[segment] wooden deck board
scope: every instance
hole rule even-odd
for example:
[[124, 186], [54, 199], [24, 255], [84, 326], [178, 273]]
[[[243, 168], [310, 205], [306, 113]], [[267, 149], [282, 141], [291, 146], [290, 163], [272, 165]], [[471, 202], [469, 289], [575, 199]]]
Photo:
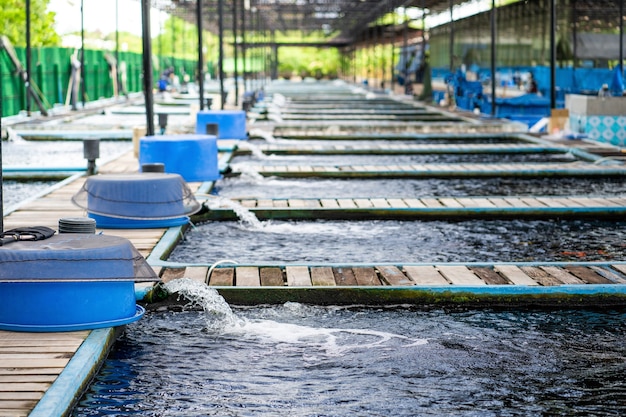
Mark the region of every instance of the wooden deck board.
[[336, 284], [333, 272], [331, 267], [312, 267], [310, 270], [312, 285], [317, 286], [335, 286]]
[[338, 268], [332, 268], [333, 273], [335, 280], [337, 286], [354, 286], [358, 285], [358, 283], [354, 273], [352, 269], [350, 268], [336, 267]]
[[235, 268], [235, 280], [236, 286], [257, 287], [261, 285], [259, 270], [257, 267], [252, 267], [243, 266]]
[[260, 269], [260, 280], [262, 286], [284, 286], [285, 283], [283, 278], [282, 269], [275, 267], [264, 267]]
[[437, 270], [434, 266], [409, 266], [405, 265], [403, 268], [405, 271], [407, 276], [417, 285], [431, 286], [434, 285], [448, 285], [450, 284]]
[[287, 283], [289, 287], [300, 287], [302, 286], [307, 287], [312, 285], [311, 277], [307, 266], [286, 266], [285, 271], [287, 278]]
[[487, 284], [476, 275], [468, 268], [464, 266], [437, 265], [437, 268], [442, 275], [450, 282], [455, 285], [471, 286], [480, 285], [485, 285]]
[[414, 285], [415, 283], [398, 268], [394, 266], [376, 266], [376, 270], [377, 269], [382, 279], [390, 285], [397, 286], [405, 286]]

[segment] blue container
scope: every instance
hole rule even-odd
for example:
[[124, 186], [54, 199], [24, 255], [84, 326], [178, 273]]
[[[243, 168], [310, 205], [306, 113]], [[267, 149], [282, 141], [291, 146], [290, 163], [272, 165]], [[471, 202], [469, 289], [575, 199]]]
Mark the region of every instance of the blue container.
[[140, 138], [139, 155], [139, 170], [143, 164], [164, 163], [165, 173], [173, 173], [181, 175], [186, 182], [196, 182], [213, 181], [219, 179], [217, 138], [213, 135], [197, 134], [188, 135], [172, 135], [148, 136]]
[[0, 329], [12, 331], [45, 332], [72, 331], [120, 326], [140, 319], [144, 312], [143, 308], [135, 304], [134, 282], [95, 281], [87, 282], [0, 283], [1, 302], [0, 307]]
[[201, 134], [216, 134], [218, 139], [236, 139], [243, 140], [247, 139], [246, 122], [246, 112], [241, 110], [208, 110], [206, 111], [199, 111], [197, 114], [196, 133]]
[[88, 217], [94, 219], [98, 228], [107, 229], [138, 229], [161, 228], [175, 227], [184, 225], [190, 223], [190, 218], [185, 216], [167, 219], [159, 219], [155, 220], [145, 219], [135, 219], [121, 218], [95, 214], [90, 212], [87, 212]]
[[56, 235], [43, 241], [16, 242], [0, 247], [0, 329], [15, 331], [44, 332], [49, 331], [70, 331], [118, 326], [138, 320], [145, 310], [136, 305], [134, 285], [137, 255], [142, 258], [128, 240], [114, 236], [70, 233]]

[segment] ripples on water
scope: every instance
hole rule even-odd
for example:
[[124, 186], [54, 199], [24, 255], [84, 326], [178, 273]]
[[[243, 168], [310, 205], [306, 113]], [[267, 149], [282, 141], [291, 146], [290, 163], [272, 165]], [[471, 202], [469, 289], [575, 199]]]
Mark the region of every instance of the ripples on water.
[[373, 263], [378, 262], [471, 262], [568, 261], [623, 260], [626, 256], [626, 243], [623, 238], [626, 233], [626, 222], [610, 222], [575, 220], [568, 221], [552, 220], [469, 220], [460, 222], [438, 221], [308, 221], [296, 222], [270, 221], [262, 222], [262, 228], [254, 228], [234, 222], [212, 222], [199, 225], [187, 232], [184, 239], [170, 256], [170, 260], [191, 263], [212, 263], [222, 259], [232, 259], [242, 263], [261, 263], [266, 261], [289, 262]]
[[291, 179], [272, 177], [263, 178], [253, 172], [238, 178], [226, 178], [217, 181], [214, 192], [221, 196], [232, 198], [361, 198], [369, 197], [404, 198], [410, 197], [415, 198], [438, 196], [558, 196], [571, 195], [602, 196], [626, 193], [626, 181], [620, 178], [604, 178], [600, 179], [586, 178], [510, 178], [452, 179], [333, 179]]
[[279, 307], [235, 309], [236, 323], [217, 331], [210, 313], [192, 311], [150, 313], [139, 322], [128, 326], [126, 333], [118, 342], [95, 381], [74, 412], [73, 417], [100, 415], [185, 416], [395, 416], [617, 416], [626, 414], [626, 313], [618, 311], [597, 312], [587, 311], [474, 311], [433, 309], [429, 311], [400, 308], [381, 309], [317, 307], [288, 303]]

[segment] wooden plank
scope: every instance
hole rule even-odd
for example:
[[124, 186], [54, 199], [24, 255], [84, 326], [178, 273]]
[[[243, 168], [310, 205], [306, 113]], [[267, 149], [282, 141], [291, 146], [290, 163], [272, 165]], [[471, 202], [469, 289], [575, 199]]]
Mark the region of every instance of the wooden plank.
[[304, 200], [300, 199], [288, 199], [288, 203], [289, 207], [294, 208], [302, 208], [306, 207], [306, 204]]
[[200, 266], [198, 267], [187, 267], [184, 274], [184, 277], [188, 278], [196, 282], [202, 283], [206, 283], [206, 280], [209, 268], [205, 266]]
[[336, 286], [334, 275], [331, 267], [311, 267], [310, 271], [312, 284], [314, 286]]
[[390, 206], [386, 199], [382, 198], [374, 198], [370, 199], [371, 204], [376, 208], [389, 208]]
[[614, 271], [604, 267], [596, 266], [591, 266], [590, 268], [600, 275], [610, 280], [614, 283], [619, 284], [626, 284], [626, 279], [622, 276]]
[[420, 200], [424, 205], [425, 207], [432, 208], [440, 208], [443, 206], [437, 198], [421, 198]]
[[259, 271], [258, 267], [245, 266], [241, 267], [235, 267], [235, 286], [240, 287], [244, 286], [247, 287], [256, 287], [261, 285]]
[[424, 208], [426, 207], [419, 199], [415, 198], [404, 198], [403, 201], [408, 207], [413, 208]]
[[545, 271], [537, 267], [523, 266], [519, 268], [526, 274], [530, 277], [544, 286], [555, 286], [560, 285], [563, 283], [557, 279], [549, 274]]
[[346, 268], [336, 267], [332, 269], [335, 280], [337, 286], [353, 286], [358, 285], [355, 275], [351, 268]]
[[536, 286], [540, 284], [534, 280], [518, 267], [514, 265], [494, 265], [494, 270], [499, 272], [506, 277], [509, 281], [515, 285], [532, 286]]
[[310, 275], [309, 270], [307, 266], [285, 266], [285, 271], [287, 279], [287, 284], [289, 287], [306, 286], [311, 286], [312, 284]]
[[27, 383], [34, 382], [51, 383], [56, 380], [57, 376], [56, 374], [52, 375], [47, 374], [27, 375], [20, 374], [18, 375], [0, 375], [0, 383], [4, 384], [9, 383]]
[[620, 264], [614, 264], [610, 266], [612, 267], [612, 268], [624, 274], [626, 274], [626, 265]]
[[163, 271], [163, 272], [161, 276], [162, 281], [165, 283], [169, 282], [175, 279], [178, 279], [184, 277], [185, 273], [185, 268], [168, 268]]
[[330, 208], [334, 209], [339, 208], [339, 204], [338, 204], [337, 200], [333, 199], [320, 199], [321, 206], [324, 208]]
[[209, 278], [209, 286], [234, 286], [234, 272], [235, 272], [234, 268], [214, 268]]
[[565, 268], [567, 271], [589, 284], [613, 284], [612, 281], [600, 275], [593, 270], [583, 266], [568, 265]]
[[354, 198], [353, 200], [357, 207], [360, 208], [370, 208], [373, 206], [370, 200], [365, 198]]
[[[7, 392], [15, 394], [20, 393], [34, 392], [38, 394], [39, 397], [50, 387], [51, 383], [36, 382], [22, 382], [20, 383], [14, 382], [10, 383], [0, 383], [0, 393], [7, 393]], [[4, 399], [19, 399], [15, 396], [12, 398], [1, 398]]]
[[284, 286], [285, 283], [283, 278], [283, 274], [281, 269], [277, 267], [261, 267], [260, 270], [260, 276], [261, 286]]
[[448, 285], [450, 284], [439, 272], [434, 266], [427, 265], [425, 266], [414, 266], [405, 265], [403, 268], [407, 276], [417, 285], [429, 286], [434, 285]]
[[437, 265], [437, 268], [442, 275], [449, 281], [454, 285], [472, 286], [479, 285], [485, 285], [487, 284], [483, 281], [470, 270], [465, 266], [443, 265]]
[[288, 200], [286, 199], [274, 199], [273, 202], [273, 207], [278, 208], [287, 208], [288, 206]]
[[377, 269], [382, 279], [390, 285], [395, 286], [409, 286], [415, 284], [410, 278], [402, 273], [397, 267], [393, 266], [376, 266], [375, 268]]
[[271, 199], [258, 199], [257, 202], [256, 207], [259, 208], [272, 208], [273, 206], [273, 200]]
[[464, 206], [456, 200], [458, 199], [452, 198], [439, 198], [439, 200], [445, 207], [454, 208], [461, 208]]
[[491, 268], [485, 267], [470, 267], [469, 269], [475, 274], [489, 285], [508, 285], [511, 283], [507, 279]]
[[540, 266], [540, 268], [549, 274], [556, 278], [564, 284], [573, 284], [577, 285], [580, 284], [584, 284], [584, 281], [583, 281], [561, 268], [556, 267], [552, 266]]
[[352, 270], [358, 285], [367, 286], [378, 285], [382, 285], [378, 277], [374, 268], [368, 267], [353, 267]]
[[352, 199], [348, 199], [342, 198], [343, 199], [338, 199], [336, 200], [340, 208], [345, 209], [357, 208], [357, 206], [353, 200]]
[[395, 209], [398, 208], [405, 208], [409, 206], [401, 199], [399, 198], [390, 198], [386, 200], [390, 206]]

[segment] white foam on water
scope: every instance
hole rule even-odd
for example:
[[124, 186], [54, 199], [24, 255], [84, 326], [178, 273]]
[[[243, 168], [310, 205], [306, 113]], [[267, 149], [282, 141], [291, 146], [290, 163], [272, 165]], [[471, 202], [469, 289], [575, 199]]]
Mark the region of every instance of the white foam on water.
[[[286, 349], [297, 348], [305, 348], [310, 354], [321, 353], [327, 356], [339, 356], [349, 352], [377, 349], [393, 346], [397, 347], [400, 341], [400, 347], [405, 348], [424, 345], [428, 343], [427, 339], [408, 337], [388, 332], [365, 329], [314, 327], [265, 319], [251, 319], [241, 318], [236, 315], [222, 296], [214, 289], [202, 283], [186, 278], [169, 281], [164, 287], [169, 293], [177, 293], [188, 299], [190, 307], [201, 307], [205, 314], [205, 320], [208, 330], [230, 337], [234, 336], [243, 339], [254, 339], [255, 342]], [[289, 303], [291, 311], [301, 304], [295, 303]]]
[[256, 145], [252, 143], [248, 142], [242, 142], [242, 143], [238, 145], [238, 147], [244, 150], [249, 150], [255, 158], [260, 159], [265, 159], [269, 156], [265, 154], [264, 154], [262, 150]]

